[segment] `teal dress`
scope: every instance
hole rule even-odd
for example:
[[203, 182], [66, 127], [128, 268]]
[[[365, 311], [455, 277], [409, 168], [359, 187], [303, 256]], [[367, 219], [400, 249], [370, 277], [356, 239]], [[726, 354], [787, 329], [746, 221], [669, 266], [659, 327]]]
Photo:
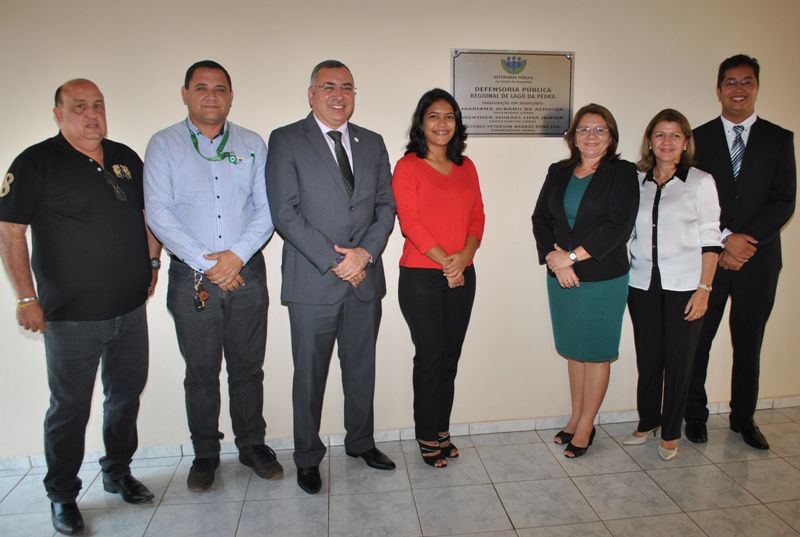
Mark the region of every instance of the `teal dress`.
[[[608, 362], [616, 360], [619, 354], [622, 320], [627, 300], [628, 286], [628, 274], [610, 280], [591, 282], [581, 282], [580, 287], [562, 288], [555, 277], [547, 274], [547, 288], [554, 339], [557, 352], [567, 358], [589, 362]], [[570, 228], [574, 225], [580, 203], [592, 177], [588, 176], [580, 179], [573, 175], [564, 193], [564, 208]]]

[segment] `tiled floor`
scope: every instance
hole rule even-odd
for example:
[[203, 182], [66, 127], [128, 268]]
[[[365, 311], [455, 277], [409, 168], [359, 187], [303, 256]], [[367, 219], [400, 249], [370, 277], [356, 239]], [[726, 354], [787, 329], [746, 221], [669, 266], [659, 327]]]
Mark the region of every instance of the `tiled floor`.
[[[551, 441], [554, 431], [533, 431], [479, 435], [454, 439], [462, 454], [442, 471], [423, 464], [413, 442], [392, 442], [379, 446], [398, 463], [395, 472], [369, 470], [362, 461], [343, 456], [341, 448], [334, 448], [322, 466], [323, 491], [312, 497], [299, 490], [290, 452], [278, 453], [287, 474], [281, 482], [261, 480], [232, 455], [224, 455], [214, 487], [204, 494], [190, 493], [185, 484], [190, 458], [136, 459], [133, 472], [157, 495], [155, 503], [134, 507], [103, 491], [96, 464], [88, 465], [81, 474], [85, 487], [79, 502], [88, 528], [83, 535], [125, 537], [273, 536], [356, 537], [364, 536], [585, 537], [800, 536], [800, 407], [757, 412], [756, 420], [774, 448], [766, 453], [752, 449], [727, 428], [726, 416], [713, 416], [709, 444], [695, 445], [682, 439], [678, 458], [668, 463], [658, 459], [655, 440], [643, 446], [621, 447], [634, 423], [603, 425], [586, 457], [568, 460]], [[0, 471], [0, 537], [54, 536], [41, 483], [43, 468]]]

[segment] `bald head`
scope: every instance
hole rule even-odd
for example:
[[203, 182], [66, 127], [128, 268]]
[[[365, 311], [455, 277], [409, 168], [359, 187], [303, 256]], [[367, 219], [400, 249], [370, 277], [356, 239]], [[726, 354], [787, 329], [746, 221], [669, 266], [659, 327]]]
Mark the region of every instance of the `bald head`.
[[104, 98], [97, 85], [89, 80], [78, 78], [66, 82], [59, 87], [55, 94], [55, 106], [53, 110], [54, 116], [61, 132], [69, 143], [80, 150], [90, 150], [97, 148], [107, 132]]
[[65, 82], [56, 89], [54, 100], [54, 104], [56, 107], [62, 104], [62, 94], [64, 90], [69, 88], [69, 86], [77, 84], [88, 84], [94, 86], [99, 92], [99, 88], [91, 81], [87, 79], [80, 78], [76, 78]]

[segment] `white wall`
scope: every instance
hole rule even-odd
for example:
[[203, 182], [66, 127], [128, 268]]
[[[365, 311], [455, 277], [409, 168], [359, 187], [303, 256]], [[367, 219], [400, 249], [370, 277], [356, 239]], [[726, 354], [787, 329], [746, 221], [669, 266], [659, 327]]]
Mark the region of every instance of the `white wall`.
[[[310, 68], [321, 59], [338, 58], [350, 66], [359, 89], [353, 121], [384, 134], [392, 162], [401, 157], [411, 114], [420, 94], [434, 86], [449, 88], [450, 48], [569, 50], [576, 52], [574, 98], [576, 108], [592, 100], [608, 106], [619, 121], [623, 156], [634, 161], [643, 129], [652, 114], [667, 106], [682, 110], [695, 126], [719, 113], [714, 91], [716, 71], [720, 60], [739, 51], [755, 55], [762, 63], [759, 114], [796, 132], [800, 130], [800, 112], [797, 105], [800, 3], [793, 0], [763, 1], [757, 8], [748, 0], [689, 1], [609, 0], [600, 2], [520, 0], [491, 2], [470, 0], [385, 2], [367, 0], [223, 2], [217, 0], [114, 2], [96, 0], [76, 2], [3, 0], [0, 21], [2, 132], [0, 139], [0, 167], [7, 167], [21, 150], [57, 132], [51, 117], [52, 93], [61, 82], [79, 75], [96, 81], [107, 99], [110, 138], [129, 144], [142, 155], [150, 134], [186, 115], [178, 93], [186, 67], [198, 59], [218, 59], [232, 74], [235, 96], [231, 119], [268, 137], [270, 130], [307, 114], [306, 87]], [[467, 151], [479, 169], [488, 219], [484, 244], [477, 256], [478, 292], [457, 383], [453, 423], [563, 415], [569, 412], [566, 367], [553, 350], [542, 268], [537, 265], [529, 218], [548, 164], [566, 154], [562, 140], [538, 138], [472, 138]], [[48, 401], [42, 339], [16, 327], [13, 291], [5, 277], [0, 279], [0, 457], [41, 452], [42, 420]], [[189, 441], [183, 406], [182, 365], [171, 319], [165, 309], [166, 272], [150, 304], [151, 372], [139, 419], [141, 446], [158, 446]], [[411, 426], [411, 343], [396, 300], [397, 263], [403, 242], [396, 228], [385, 253], [389, 286], [378, 347], [376, 430]], [[784, 269], [762, 356], [761, 397], [800, 395], [800, 383], [791, 336], [796, 319], [791, 300], [798, 296], [800, 230], [795, 223], [784, 232]], [[270, 296], [265, 409], [269, 437], [291, 436], [291, 360], [287, 310], [279, 304], [281, 240], [275, 236], [266, 249]], [[636, 372], [630, 326], [626, 317], [620, 360], [612, 366], [612, 382], [602, 410], [634, 409]], [[723, 326], [714, 348], [707, 386], [711, 401], [728, 401], [730, 370], [728, 331]], [[333, 367], [322, 426], [325, 432], [342, 432], [342, 400], [338, 368]], [[101, 447], [99, 391], [86, 441], [89, 449]], [[222, 415], [222, 429], [231, 440], [229, 417]]]

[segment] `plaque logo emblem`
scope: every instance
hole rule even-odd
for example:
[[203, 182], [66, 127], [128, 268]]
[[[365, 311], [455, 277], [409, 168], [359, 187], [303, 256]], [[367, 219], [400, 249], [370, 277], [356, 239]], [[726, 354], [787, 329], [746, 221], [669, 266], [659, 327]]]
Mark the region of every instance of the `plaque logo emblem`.
[[519, 56], [509, 56], [500, 60], [501, 66], [506, 73], [514, 75], [522, 73], [525, 69], [527, 64], [527, 60], [522, 58]]
[[116, 164], [111, 167], [116, 177], [120, 179], [132, 180], [132, 176], [130, 171], [128, 167], [124, 165], [118, 165]]

